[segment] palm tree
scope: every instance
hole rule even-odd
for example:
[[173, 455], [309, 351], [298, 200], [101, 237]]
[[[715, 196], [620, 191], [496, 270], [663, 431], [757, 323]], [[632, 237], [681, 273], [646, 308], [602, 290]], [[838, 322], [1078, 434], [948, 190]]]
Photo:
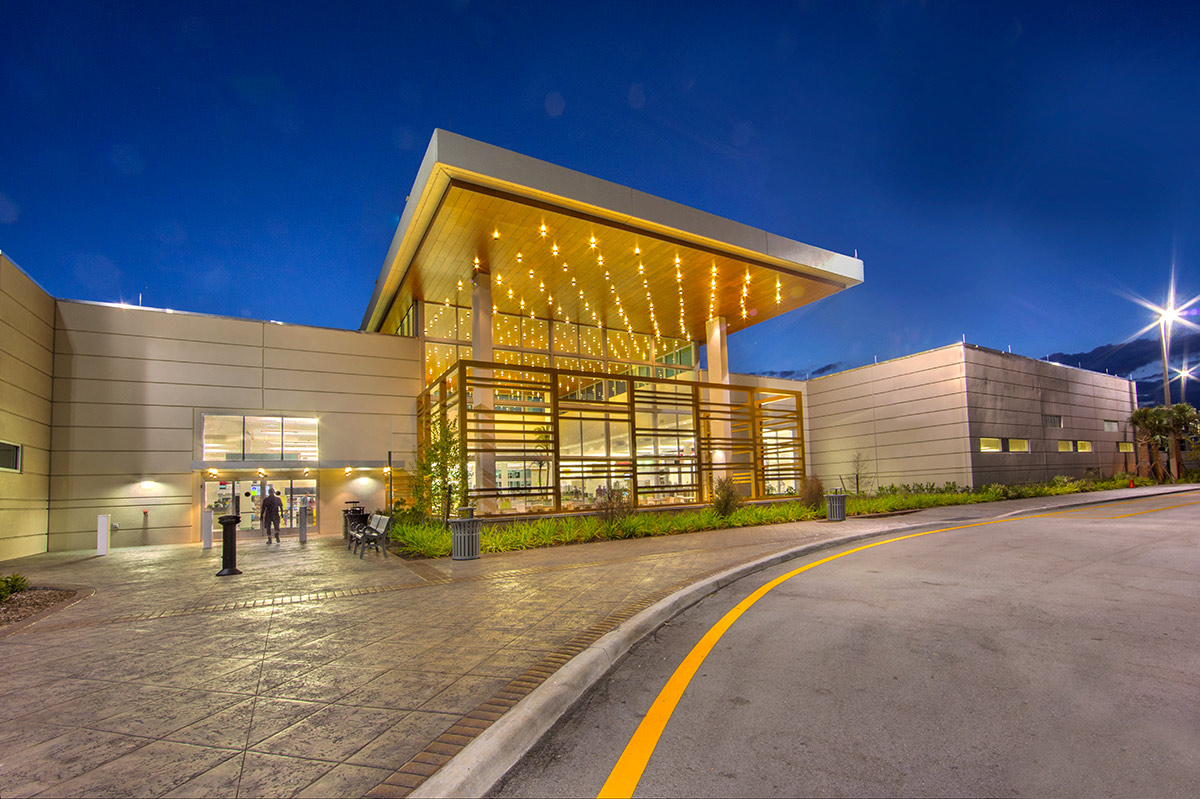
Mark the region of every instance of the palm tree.
[[1167, 412], [1162, 406], [1138, 408], [1133, 411], [1129, 420], [1134, 429], [1138, 448], [1138, 475], [1144, 477], [1154, 477], [1160, 481], [1165, 477], [1160, 456], [1160, 447], [1167, 428], [1166, 420]]
[[1186, 402], [1181, 402], [1171, 406], [1166, 415], [1166, 423], [1170, 436], [1170, 457], [1175, 478], [1179, 479], [1182, 474], [1182, 457], [1181, 442], [1185, 440], [1193, 443], [1200, 430], [1200, 419], [1195, 408]]

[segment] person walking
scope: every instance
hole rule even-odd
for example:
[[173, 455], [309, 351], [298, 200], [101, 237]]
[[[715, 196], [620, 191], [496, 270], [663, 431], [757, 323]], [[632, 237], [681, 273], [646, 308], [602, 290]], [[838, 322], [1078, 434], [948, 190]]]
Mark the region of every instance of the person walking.
[[280, 542], [280, 529], [283, 504], [281, 497], [277, 495], [275, 489], [271, 488], [268, 496], [262, 502], [261, 510], [263, 523], [267, 536], [267, 543], [270, 543], [272, 526], [274, 527], [276, 544]]

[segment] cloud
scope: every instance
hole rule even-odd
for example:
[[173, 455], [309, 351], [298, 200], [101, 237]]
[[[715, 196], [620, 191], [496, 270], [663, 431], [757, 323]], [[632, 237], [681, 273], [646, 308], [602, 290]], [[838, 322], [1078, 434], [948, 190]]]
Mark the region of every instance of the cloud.
[[[1148, 365], [1161, 363], [1161, 343], [1157, 336], [1121, 343], [1103, 345], [1084, 353], [1053, 353], [1047, 356], [1050, 361], [1100, 372], [1107, 370], [1110, 374], [1126, 375], [1134, 373]], [[1200, 350], [1200, 332], [1182, 335], [1173, 335], [1171, 341], [1172, 355]]]

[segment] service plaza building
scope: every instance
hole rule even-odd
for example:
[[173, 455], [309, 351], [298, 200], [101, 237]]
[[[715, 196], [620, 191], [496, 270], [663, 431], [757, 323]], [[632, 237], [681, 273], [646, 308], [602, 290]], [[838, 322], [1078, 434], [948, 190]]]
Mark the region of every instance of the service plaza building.
[[113, 547], [194, 542], [240, 496], [243, 530], [259, 528], [258, 504], [271, 487], [285, 498], [284, 527], [338, 534], [348, 502], [375, 509], [409, 494], [419, 449], [433, 414], [445, 413], [459, 427], [476, 512], [484, 517], [587, 512], [607, 490], [628, 489], [641, 510], [706, 503], [715, 480], [728, 474], [748, 500], [780, 499], [812, 473], [834, 488], [856, 473], [873, 485], [956, 482], [962, 487], [1131, 468], [1134, 385], [1127, 380], [961, 343], [802, 382], [731, 373], [726, 336], [863, 282], [862, 261], [794, 241], [628, 188], [447, 132], [434, 132], [358, 332], [54, 298], [0, 254], [0, 560], [48, 551], [96, 548], [98, 515], [110, 515]]

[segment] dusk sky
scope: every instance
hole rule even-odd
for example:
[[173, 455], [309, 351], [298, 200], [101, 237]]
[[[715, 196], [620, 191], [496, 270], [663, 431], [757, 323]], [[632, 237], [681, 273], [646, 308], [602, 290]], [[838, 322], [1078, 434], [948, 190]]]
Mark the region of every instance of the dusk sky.
[[851, 367], [962, 340], [1037, 357], [1122, 342], [1153, 320], [1128, 294], [1164, 301], [1173, 264], [1181, 300], [1200, 293], [1200, 9], [1195, 3], [868, 1], [714, 4], [656, 2], [621, 4], [434, 2], [4, 2], [0, 21], [0, 249], [57, 298], [142, 302], [157, 307], [357, 329], [433, 128], [440, 127], [864, 260], [865, 284], [730, 338], [734, 371], [810, 371], [832, 362]]

